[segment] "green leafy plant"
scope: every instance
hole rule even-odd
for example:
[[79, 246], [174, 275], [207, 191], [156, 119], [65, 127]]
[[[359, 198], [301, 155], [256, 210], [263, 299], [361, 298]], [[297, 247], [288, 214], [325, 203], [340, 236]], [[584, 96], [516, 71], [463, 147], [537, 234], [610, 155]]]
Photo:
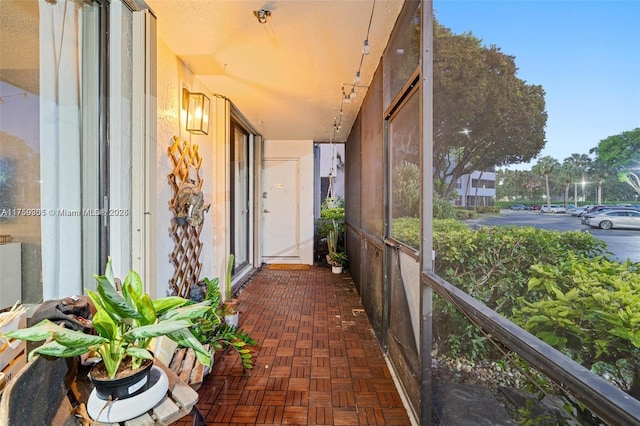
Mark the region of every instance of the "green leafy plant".
[[[591, 258], [605, 253], [605, 244], [588, 233], [576, 232], [560, 232], [536, 229], [532, 227], [482, 227], [475, 230], [453, 220], [433, 220], [434, 247], [436, 251], [435, 272], [442, 277], [509, 319], [514, 310], [524, 305], [524, 300], [532, 302], [541, 298], [541, 291], [527, 289], [531, 273], [530, 268], [536, 264], [557, 265], [573, 256]], [[486, 342], [480, 340], [484, 335], [475, 327], [469, 326], [469, 321], [453, 307], [440, 298], [434, 296], [434, 336], [440, 336], [438, 343], [439, 352], [447, 354], [452, 349], [473, 359], [478, 359], [475, 355], [492, 359], [501, 355]], [[447, 337], [452, 335], [460, 336], [460, 344], [453, 348], [447, 341]]]
[[336, 266], [336, 267], [340, 266], [345, 267], [348, 261], [348, 257], [347, 256], [344, 252], [334, 251], [329, 256], [329, 262], [332, 266]]
[[72, 357], [95, 351], [103, 361], [110, 378], [114, 378], [123, 360], [127, 357], [131, 357], [133, 370], [138, 369], [144, 360], [154, 358], [148, 348], [153, 338], [166, 335], [181, 346], [193, 349], [199, 361], [206, 365], [210, 365], [210, 354], [193, 335], [191, 328], [197, 320], [211, 308], [205, 303], [188, 305], [188, 300], [175, 296], [153, 300], [143, 290], [143, 284], [138, 274], [134, 271], [129, 272], [122, 286], [122, 295], [117, 290], [110, 258], [105, 269], [105, 275], [95, 275], [97, 282], [97, 292], [86, 290], [96, 310], [92, 323], [97, 335], [92, 335], [67, 329], [48, 320], [44, 320], [29, 328], [15, 330], [7, 333], [7, 337], [30, 341], [50, 340], [30, 352], [29, 358], [36, 354], [58, 357]]
[[251, 349], [249, 347], [256, 345], [256, 341], [247, 333], [240, 329], [231, 326], [223, 322], [221, 316], [225, 315], [224, 308], [221, 304], [221, 296], [218, 278], [211, 279], [205, 278], [204, 280], [207, 286], [207, 290], [205, 301], [209, 303], [211, 308], [199, 320], [194, 330], [194, 334], [202, 344], [209, 344], [214, 349], [232, 349], [237, 353], [242, 363], [243, 368], [248, 369], [253, 369], [253, 361]]
[[538, 292], [540, 296], [537, 301], [529, 302], [523, 299], [523, 306], [515, 310], [512, 320], [591, 370], [597, 362], [601, 364], [597, 369], [605, 371], [615, 378], [615, 382], [636, 399], [640, 399], [640, 264], [631, 262], [619, 263], [599, 257], [594, 259], [572, 258], [557, 265], [534, 265], [528, 286], [529, 292]]
[[235, 255], [230, 253], [228, 260], [225, 278], [225, 300], [223, 306], [224, 311], [224, 315], [233, 315], [237, 313], [237, 300], [233, 298], [232, 289], [232, 275], [234, 264]]

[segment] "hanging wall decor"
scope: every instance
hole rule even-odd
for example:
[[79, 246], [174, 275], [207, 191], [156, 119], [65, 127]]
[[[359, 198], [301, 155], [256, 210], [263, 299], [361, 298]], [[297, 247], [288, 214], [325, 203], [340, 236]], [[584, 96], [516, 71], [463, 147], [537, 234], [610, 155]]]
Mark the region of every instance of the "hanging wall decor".
[[173, 143], [168, 150], [168, 155], [174, 169], [168, 176], [169, 183], [172, 189], [172, 197], [169, 203], [169, 207], [173, 214], [170, 230], [175, 244], [171, 257], [171, 261], [174, 266], [175, 271], [170, 283], [170, 289], [173, 294], [189, 299], [190, 288], [199, 282], [199, 277], [202, 266], [199, 258], [203, 245], [200, 238], [204, 220], [204, 213], [209, 210], [210, 205], [205, 206], [202, 191], [203, 180], [200, 175], [200, 169], [202, 161], [197, 144], [181, 140], [178, 136], [174, 136]]

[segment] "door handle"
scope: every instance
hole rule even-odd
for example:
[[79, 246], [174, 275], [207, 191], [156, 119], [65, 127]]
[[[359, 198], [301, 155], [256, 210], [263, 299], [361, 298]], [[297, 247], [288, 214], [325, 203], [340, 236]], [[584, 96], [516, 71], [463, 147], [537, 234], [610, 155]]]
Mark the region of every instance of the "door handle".
[[270, 210], [266, 209], [264, 209], [263, 212], [266, 213], [270, 213]]

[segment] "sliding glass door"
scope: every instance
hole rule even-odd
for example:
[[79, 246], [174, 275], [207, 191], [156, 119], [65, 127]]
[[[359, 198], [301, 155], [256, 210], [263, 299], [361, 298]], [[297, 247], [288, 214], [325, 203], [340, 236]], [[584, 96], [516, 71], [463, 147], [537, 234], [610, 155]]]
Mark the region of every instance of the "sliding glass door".
[[250, 178], [250, 134], [238, 123], [232, 120], [231, 125], [232, 129], [231, 152], [231, 180], [231, 251], [235, 256], [234, 271], [249, 264], [250, 254]]

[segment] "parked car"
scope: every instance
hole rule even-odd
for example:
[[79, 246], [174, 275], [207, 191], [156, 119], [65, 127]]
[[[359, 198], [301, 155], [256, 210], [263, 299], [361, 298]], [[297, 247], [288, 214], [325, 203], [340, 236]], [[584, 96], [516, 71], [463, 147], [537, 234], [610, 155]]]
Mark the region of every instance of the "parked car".
[[581, 223], [586, 224], [588, 218], [600, 213], [607, 211], [614, 210], [623, 210], [640, 211], [640, 209], [633, 207], [620, 206], [610, 205], [596, 205], [584, 211], [581, 216]]
[[565, 207], [561, 205], [557, 205], [553, 204], [549, 206], [545, 204], [541, 206], [540, 211], [542, 213], [550, 213], [554, 214], [561, 213], [566, 213], [566, 211]]
[[585, 211], [591, 207], [592, 207], [592, 205], [588, 205], [586, 206], [578, 207], [574, 209], [571, 211], [571, 215], [577, 217], [582, 215]]
[[614, 228], [621, 228], [640, 229], [640, 211], [633, 209], [612, 209], [610, 210], [606, 210], [589, 216], [586, 221], [586, 225], [593, 227], [598, 227], [606, 230]]
[[510, 210], [522, 211], [520, 210], [525, 210], [529, 209], [523, 204], [514, 204], [509, 207]]

